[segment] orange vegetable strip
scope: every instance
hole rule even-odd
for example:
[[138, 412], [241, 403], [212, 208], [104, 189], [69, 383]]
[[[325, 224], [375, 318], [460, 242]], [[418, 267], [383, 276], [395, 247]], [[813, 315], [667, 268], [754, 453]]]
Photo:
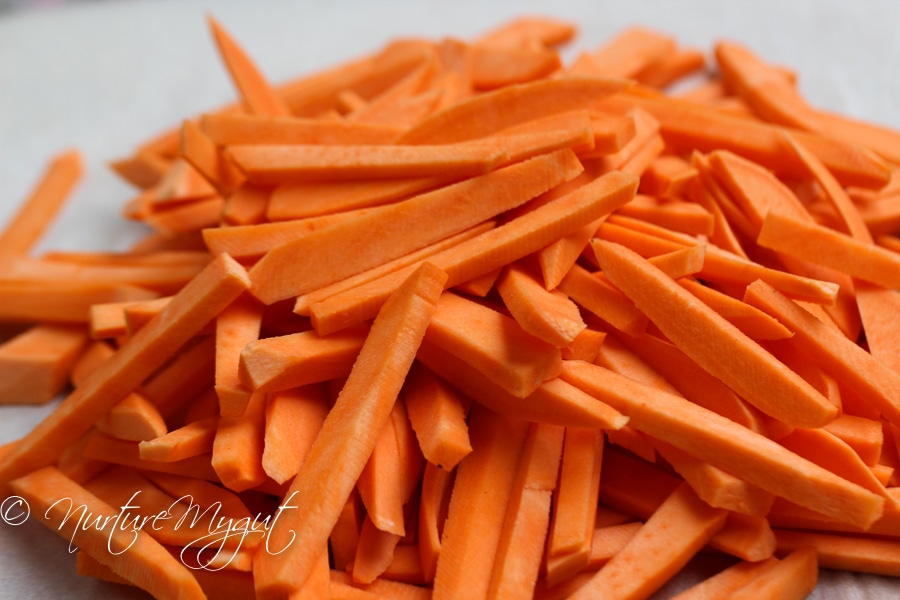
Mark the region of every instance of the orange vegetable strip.
[[594, 362], [599, 352], [599, 349], [606, 337], [606, 333], [595, 329], [587, 328], [581, 332], [571, 344], [561, 350], [562, 356], [564, 360], [584, 360], [588, 362]]
[[272, 193], [267, 212], [267, 218], [271, 221], [284, 221], [318, 216], [383, 205], [444, 186], [453, 182], [447, 179], [426, 177], [403, 179], [383, 179], [288, 183], [277, 186]]
[[408, 416], [423, 454], [428, 461], [447, 471], [451, 470], [466, 456], [472, 451], [466, 420], [467, 403], [444, 382], [422, 364], [416, 363], [412, 367], [405, 383], [402, 395], [407, 409]]
[[289, 596], [290, 600], [316, 600], [320, 598], [331, 598], [334, 585], [331, 579], [331, 571], [327, 551], [321, 553], [320, 557], [316, 563], [310, 576], [304, 584], [302, 588]]
[[[552, 241], [572, 232], [628, 201], [633, 195], [637, 183], [634, 177], [619, 173], [610, 173], [564, 196], [508, 222], [499, 227], [432, 256], [430, 260], [448, 273], [448, 287], [453, 286], [504, 266], [542, 248]], [[319, 331], [336, 330], [371, 317], [397, 283], [409, 272], [407, 268], [359, 287], [349, 293], [338, 295], [315, 305], [311, 309], [314, 327]]]
[[434, 599], [460, 597], [484, 597], [488, 591], [502, 530], [503, 520], [512, 491], [518, 463], [528, 429], [524, 421], [512, 421], [480, 407], [473, 407], [471, 435], [473, 451], [459, 466], [451, 497], [447, 519], [444, 529], [433, 590]]
[[561, 455], [563, 450], [564, 428], [552, 425], [534, 423], [529, 426], [512, 491], [505, 514], [487, 598], [532, 598], [540, 569], [550, 522], [552, 493], [556, 485]]
[[138, 391], [157, 407], [164, 418], [169, 419], [184, 409], [186, 402], [211, 388], [214, 383], [215, 355], [214, 350], [214, 339], [210, 337], [197, 337], [190, 341], [161, 368], [145, 381]]
[[56, 411], [16, 444], [0, 464], [0, 482], [5, 482], [53, 461], [63, 449], [85, 432], [120, 399], [132, 391], [195, 333], [250, 285], [244, 269], [225, 254], [216, 259], [178, 293], [160, 315], [126, 342], [117, 353], [102, 365], [58, 407]]
[[252, 114], [275, 116], [288, 116], [290, 111], [276, 92], [269, 84], [244, 50], [220, 24], [213, 17], [208, 17], [208, 22], [220, 54], [240, 94], [243, 105], [246, 111]]
[[231, 145], [226, 152], [253, 183], [274, 184], [302, 181], [424, 177], [459, 178], [484, 174], [509, 160], [510, 155], [501, 142], [487, 143], [476, 141], [453, 144], [420, 146], [397, 145]]
[[732, 89], [764, 120], [803, 130], [816, 131], [818, 127], [812, 111], [791, 80], [782, 72], [770, 66], [742, 45], [733, 42], [719, 41], [715, 47], [715, 56], [726, 86]]
[[[571, 148], [579, 154], [594, 149], [594, 134], [589, 110], [568, 111], [543, 117], [504, 129], [481, 143], [495, 143], [506, 148], [509, 155], [508, 162], [512, 163], [545, 153], [564, 148]], [[470, 144], [480, 143], [477, 139]]]
[[127, 325], [125, 317], [124, 308], [128, 303], [110, 303], [96, 304], [90, 307], [90, 337], [94, 340], [112, 339], [127, 335]]
[[748, 258], [741, 235], [752, 238], [755, 231], [730, 198], [710, 174], [710, 170], [706, 156], [696, 152], [692, 156], [692, 163], [698, 167], [699, 184], [694, 186], [690, 190], [695, 201], [699, 203], [714, 216], [714, 228], [710, 238], [711, 242], [721, 248], [744, 258]]
[[[369, 215], [328, 228], [277, 248], [260, 260], [251, 271], [255, 295], [268, 303], [307, 292], [384, 263], [466, 229], [524, 202], [562, 182], [577, 175], [581, 168], [571, 151], [560, 151], [501, 169], [495, 172], [421, 195], [400, 204], [386, 206]], [[353, 240], [352, 248], [366, 249], [357, 253], [347, 246], [348, 240]], [[428, 222], [427, 228], [420, 225], [423, 218]], [[438, 213], [447, 213], [438, 219]]]
[[582, 154], [587, 157], [602, 157], [601, 162], [603, 170], [623, 169], [626, 164], [654, 139], [658, 137], [659, 129], [659, 123], [648, 113], [640, 109], [636, 109], [626, 113], [626, 117], [630, 117], [634, 124], [634, 134], [624, 146], [616, 152], [611, 154], [605, 152], [601, 149], [596, 151], [588, 151]]
[[776, 443], [729, 420], [680, 398], [633, 381], [599, 367], [582, 362], [568, 361], [564, 365], [563, 377], [582, 389], [621, 408], [622, 412], [630, 417], [629, 423], [637, 429], [679, 448], [728, 472], [739, 472], [743, 479], [775, 494], [839, 520], [864, 526], [873, 522], [881, 515], [884, 504], [883, 498], [841, 478], [780, 446]]
[[814, 112], [821, 132], [836, 139], [840, 139], [867, 147], [885, 159], [893, 163], [900, 159], [896, 149], [896, 145], [900, 139], [896, 130], [879, 124], [873, 124], [846, 116], [819, 109]]
[[433, 582], [436, 570], [437, 562], [441, 547], [441, 535], [445, 521], [453, 480], [455, 473], [443, 469], [431, 462], [427, 462], [424, 469], [419, 497], [419, 507], [417, 527], [418, 541], [418, 546], [424, 582], [429, 583]]
[[595, 571], [604, 565], [624, 547], [643, 525], [640, 521], [629, 521], [613, 525], [598, 524], [594, 531], [591, 546], [590, 562], [583, 573]]
[[840, 218], [841, 225], [854, 239], [871, 244], [873, 239], [864, 220], [854, 204], [843, 188], [825, 166], [818, 158], [789, 135], [785, 134], [785, 139], [790, 150], [795, 153], [812, 178], [821, 188], [826, 199], [837, 212]]
[[900, 136], [893, 130], [831, 113], [817, 110], [808, 105], [796, 89], [793, 81], [748, 50], [736, 44], [719, 42], [716, 48], [716, 55], [720, 65], [727, 68], [727, 78], [740, 95], [759, 115], [768, 120], [797, 128], [824, 133], [845, 141], [868, 147], [890, 161], [900, 160], [895, 146], [900, 140]]
[[706, 255], [707, 245], [699, 245], [685, 248], [664, 254], [649, 258], [648, 261], [673, 279], [678, 280], [700, 273], [702, 270]]
[[425, 582], [417, 545], [408, 543], [404, 543], [401, 539], [401, 543], [396, 546], [393, 553], [391, 562], [385, 570], [382, 576], [384, 579], [407, 584], [411, 586], [423, 586]]
[[[675, 151], [692, 151], [711, 152], [715, 150], [728, 150], [784, 175], [804, 176], [803, 168], [788, 156], [782, 145], [782, 128], [768, 124], [730, 115], [687, 101], [655, 95], [621, 94], [605, 98], [596, 106], [601, 110], [622, 114], [637, 105], [651, 114], [660, 122], [662, 136]], [[842, 184], [878, 189], [888, 182], [889, 172], [885, 163], [865, 148], [820, 135], [799, 131], [790, 131], [794, 138], [817, 155]]]
[[872, 472], [852, 449], [840, 439], [824, 430], [818, 429], [809, 430], [803, 429], [796, 429], [790, 434], [779, 439], [780, 444], [793, 452], [818, 464], [838, 475], [867, 489], [891, 499], [884, 486], [880, 483]]
[[896, 195], [891, 195], [868, 202], [859, 206], [859, 211], [868, 229], [876, 239], [880, 237], [897, 231], [900, 227], [900, 196]]
[[598, 403], [590, 396], [558, 379], [552, 379], [544, 383], [527, 398], [517, 398], [494, 383], [474, 367], [447, 351], [424, 340], [417, 358], [443, 379], [477, 402], [507, 417], [566, 426], [594, 427], [608, 429], [620, 429], [627, 421], [621, 414], [602, 403]]
[[803, 548], [793, 552], [765, 572], [748, 582], [732, 593], [731, 597], [739, 599], [748, 600], [755, 598], [777, 596], [789, 599], [801, 599], [807, 597], [816, 586], [818, 574], [817, 552], [815, 548]]
[[529, 46], [536, 41], [545, 46], [556, 46], [570, 41], [577, 34], [577, 28], [574, 24], [567, 21], [541, 16], [526, 15], [512, 18], [480, 35], [473, 40], [478, 43], [509, 47], [516, 47]]
[[677, 389], [640, 357], [628, 348], [615, 336], [608, 336], [598, 350], [597, 356], [593, 363], [604, 367], [620, 374], [675, 395], [681, 395]]
[[89, 342], [79, 355], [73, 362], [68, 371], [69, 379], [73, 387], [80, 386], [91, 372], [108, 359], [115, 353], [115, 349], [107, 342], [102, 340]]
[[345, 585], [352, 588], [354, 592], [363, 592], [364, 595], [347, 596], [348, 599], [371, 600], [378, 598], [390, 600], [427, 600], [432, 596], [429, 589], [397, 581], [392, 581], [385, 578], [380, 578], [367, 585], [354, 584], [350, 574], [331, 569], [332, 597], [338, 598], [336, 588], [340, 585]]
[[484, 274], [465, 282], [461, 283], [454, 287], [455, 291], [471, 296], [481, 298], [485, 298], [493, 289], [501, 273], [500, 269]]
[[811, 314], [762, 282], [757, 282], [748, 286], [745, 301], [771, 314], [795, 332], [794, 337], [806, 353], [837, 379], [864, 396], [891, 422], [900, 423], [900, 374], [888, 368], [863, 349], [825, 325]]
[[203, 176], [184, 159], [179, 158], [174, 160], [159, 183], [155, 187], [154, 192], [150, 198], [149, 207], [150, 211], [164, 210], [178, 206], [190, 201], [197, 200], [216, 195], [216, 188], [209, 184]]
[[133, 585], [129, 581], [117, 574], [82, 550], [76, 551], [76, 572], [80, 575], [114, 583], [127, 586]]
[[[204, 480], [185, 477], [158, 472], [141, 473], [156, 486], [170, 496], [179, 499], [180, 503], [189, 506], [198, 505], [202, 508], [219, 508], [219, 515], [237, 519], [248, 518], [252, 519], [252, 515], [238, 495], [211, 482]], [[247, 542], [254, 541], [248, 538]]]
[[732, 475], [701, 461], [665, 442], [655, 441], [654, 444], [657, 450], [688, 483], [699, 497], [711, 506], [754, 516], [766, 516], [774, 500], [774, 495], [749, 484]]
[[[46, 517], [45, 524], [58, 532], [63, 539], [77, 540], [78, 547], [128, 581], [158, 597], [205, 598], [205, 595], [189, 570], [144, 531], [128, 532], [111, 525], [118, 511], [63, 475], [53, 467], [45, 467], [12, 481], [11, 486], [14, 491], [28, 500], [33, 509]], [[104, 528], [78, 528], [79, 521], [72, 519], [82, 505], [85, 512], [104, 518]], [[64, 498], [71, 502], [59, 502]]]
[[471, 67], [472, 85], [478, 90], [491, 90], [511, 85], [527, 83], [548, 76], [561, 68], [562, 64], [557, 52], [541, 48], [505, 48], [492, 45], [475, 43], [471, 47]]
[[403, 256], [358, 274], [299, 296], [295, 300], [294, 310], [297, 314], [308, 315], [312, 305], [330, 297], [372, 281], [393, 272], [417, 263], [467, 240], [471, 239], [494, 228], [496, 224], [492, 221], [488, 221], [446, 238]]
[[295, 80], [279, 87], [279, 92], [294, 115], [306, 117], [314, 117], [333, 109], [338, 94], [345, 90], [350, 90], [364, 98], [371, 98], [392, 85], [418, 66], [431, 57], [431, 45], [418, 40], [400, 40], [389, 44], [377, 52]]
[[68, 381], [69, 370], [89, 341], [87, 332], [83, 327], [47, 324], [33, 326], [0, 344], [0, 404], [43, 404], [50, 401], [63, 391]]
[[[404, 475], [398, 436], [394, 423], [393, 413], [403, 403], [395, 403], [390, 420], [382, 429], [374, 447], [360, 475], [356, 485], [367, 512], [366, 518], [373, 527], [396, 536], [392, 543], [391, 550], [406, 533], [404, 521], [404, 505], [406, 501], [404, 486]], [[385, 569], [389, 561], [380, 568]]]
[[214, 388], [211, 387], [193, 397], [174, 418], [174, 423], [187, 423], [219, 415], [218, 398]]
[[214, 113], [203, 115], [200, 121], [200, 129], [216, 144], [226, 146], [238, 144], [280, 145], [299, 144], [372, 144], [389, 143], [403, 130], [399, 127], [381, 124], [342, 120], [330, 120], [243, 114], [228, 114]]
[[607, 439], [613, 444], [622, 448], [647, 461], [654, 462], [658, 459], [657, 454], [652, 442], [648, 437], [626, 424], [621, 429], [607, 431]]
[[[665, 143], [661, 136], [655, 135], [642, 146], [635, 149], [634, 153], [630, 156], [622, 163], [614, 168], [620, 169], [624, 172], [640, 176], [645, 172], [649, 165], [661, 155], [665, 149]], [[600, 160], [605, 163], [605, 158]]]
[[740, 561], [695, 584], [674, 596], [672, 600], [717, 600], [728, 596], [735, 590], [758, 575], [765, 573], [769, 567], [778, 561], [774, 556], [758, 562]]
[[794, 193], [769, 170], [747, 159], [725, 150], [715, 150], [708, 155], [709, 166], [718, 181], [740, 207], [743, 213], [756, 228], [761, 227], [769, 210], [777, 208], [799, 218], [810, 218], [806, 209]]
[[805, 547], [813, 547], [818, 555], [818, 565], [823, 568], [884, 575], [896, 577], [900, 571], [897, 566], [897, 558], [900, 546], [896, 540], [878, 539], [848, 535], [795, 531], [784, 529], [775, 529], [779, 552], [793, 552]]
[[285, 549], [282, 554], [256, 554], [254, 565], [257, 595], [263, 597], [278, 596], [302, 585], [307, 578], [335, 522], [364, 466], [382, 428], [390, 417], [390, 412], [428, 323], [446, 278], [442, 271], [426, 263], [396, 292], [380, 311], [340, 394], [286, 496], [298, 491], [306, 495], [308, 490], [317, 488], [329, 491], [314, 502], [302, 502], [296, 511], [286, 512], [287, 520], [270, 531], [271, 548]]
[[642, 27], [632, 26], [619, 33], [595, 51], [581, 54], [569, 71], [578, 74], [582, 73], [631, 79], [636, 78], [639, 74], [675, 51], [677, 42], [672, 38]]
[[272, 392], [324, 381], [347, 375], [369, 331], [367, 326], [356, 326], [325, 336], [321, 336], [312, 331], [260, 339], [247, 345], [241, 353], [240, 364], [240, 379], [252, 390], [259, 392]]
[[632, 115], [612, 115], [597, 111], [591, 111], [591, 124], [594, 140], [593, 153], [598, 155], [615, 153], [623, 149], [634, 137], [636, 133], [635, 121]]
[[544, 280], [544, 288], [548, 290], [555, 290], [583, 252], [588, 242], [594, 235], [603, 220], [599, 219], [591, 223], [587, 224], [579, 230], [566, 236], [560, 238], [551, 244], [538, 251], [538, 262], [541, 268], [541, 275]]
[[216, 255], [225, 252], [237, 259], [255, 259], [282, 244], [291, 242], [303, 236], [361, 216], [371, 212], [371, 209], [361, 209], [308, 218], [286, 221], [204, 229], [202, 233], [204, 241], [212, 254]]
[[623, 89], [628, 85], [627, 81], [602, 78], [580, 77], [545, 79], [527, 83], [507, 86], [500, 89], [480, 94], [459, 102], [424, 119], [409, 129], [394, 141], [399, 144], [445, 144], [487, 136], [508, 127], [551, 114], [580, 109], [590, 105], [596, 100]]
[[262, 464], [265, 429], [265, 394], [254, 392], [250, 397], [243, 414], [236, 416], [222, 416], [217, 420], [211, 448], [212, 454], [211, 463], [216, 473], [226, 488], [239, 492], [256, 487], [264, 482], [267, 476]]
[[170, 160], [153, 151], [147, 150], [139, 150], [132, 156], [110, 162], [109, 167], [118, 175], [131, 184], [142, 189], [150, 188], [159, 182], [170, 165]]
[[868, 348], [872, 355], [894, 371], [900, 372], [900, 356], [897, 352], [898, 336], [900, 325], [897, 320], [897, 312], [900, 308], [900, 299], [896, 291], [875, 286], [855, 279], [853, 285], [857, 304], [865, 330]]
[[377, 594], [361, 587], [355, 587], [349, 583], [341, 581], [330, 581], [329, 593], [332, 600], [376, 600], [381, 597]]
[[[545, 288], [550, 291], [556, 289], [562, 280], [581, 255], [589, 240], [594, 235], [606, 216], [605, 215], [567, 235], [562, 236], [538, 251], [538, 259]], [[571, 186], [573, 190], [578, 186], [585, 184], [599, 177], [592, 169], [584, 172], [580, 176], [555, 189], [560, 190], [566, 186]]]
[[223, 311], [216, 320], [215, 379], [215, 387], [219, 402], [220, 413], [224, 416], [237, 416], [243, 413], [250, 396], [250, 390], [244, 386], [239, 377], [239, 367], [241, 352], [246, 345], [258, 339], [262, 318], [262, 307], [249, 293], [240, 297]]
[[726, 511], [712, 508], [702, 502], [686, 484], [682, 484], [657, 510], [621, 551], [614, 557], [583, 587], [574, 594], [572, 598], [590, 598], [600, 594], [610, 598], [645, 598], [660, 587], [680, 570], [712, 537], [725, 523]]
[[739, 329], [750, 338], [760, 340], [784, 339], [792, 336], [793, 332], [763, 311], [705, 285], [688, 279], [681, 279], [679, 284]]
[[363, 521], [356, 554], [354, 560], [351, 573], [354, 582], [362, 584], [369, 584], [384, 573], [390, 564], [394, 554], [394, 550], [403, 535], [380, 530], [373, 522], [368, 514]]
[[561, 365], [561, 356], [557, 348], [525, 332], [515, 320], [497, 311], [455, 294], [448, 292], [442, 295], [428, 328], [425, 339], [442, 349], [453, 354], [476, 369], [497, 385], [516, 397], [524, 398], [544, 382], [558, 375]]
[[[698, 274], [701, 279], [746, 285], [758, 279], [766, 281], [790, 297], [826, 305], [834, 304], [838, 291], [838, 285], [831, 282], [809, 278], [769, 268], [718, 248], [713, 245], [707, 245], [703, 271]], [[627, 229], [617, 223], [608, 222], [601, 225], [598, 237], [625, 246], [645, 256], [652, 256], [672, 251], [684, 246], [684, 242], [678, 242]]]
[[704, 370], [679, 349], [670, 343], [647, 335], [635, 337], [621, 337], [617, 338], [635, 352], [678, 389], [680, 393], [693, 402], [730, 419], [758, 433], [765, 432], [765, 427], [761, 414], [742, 400], [727, 386]]
[[179, 154], [199, 172], [215, 187], [221, 192], [236, 189], [245, 181], [246, 177], [221, 150], [217, 145], [204, 134], [196, 123], [187, 120], [182, 123], [180, 135], [180, 147]]
[[[682, 481], [677, 476], [633, 455], [610, 446], [604, 454], [600, 492], [601, 506], [610, 506], [642, 519], [648, 519]], [[752, 517], [731, 512], [724, 527], [710, 540], [710, 546], [742, 559], [756, 561], [771, 556], [775, 546], [774, 536], [764, 518]]]
[[119, 402], [95, 424], [97, 429], [113, 437], [124, 440], [140, 442], [157, 438], [166, 434], [168, 429], [163, 417], [155, 405], [150, 402], [141, 394], [132, 392]]
[[702, 70], [705, 66], [706, 57], [704, 52], [692, 49], [676, 49], [674, 52], [649, 65], [636, 76], [640, 84], [658, 88], [664, 88], [682, 78]]
[[772, 556], [775, 550], [775, 536], [766, 517], [754, 516], [736, 512], [729, 512], [724, 526], [713, 538], [710, 542], [710, 547], [720, 551], [725, 552], [743, 560], [758, 561]]
[[362, 521], [364, 517], [364, 510], [356, 489], [354, 489], [344, 506], [329, 536], [329, 547], [331, 559], [335, 569], [346, 571], [352, 564], [358, 544]]
[[[205, 507], [200, 508], [192, 515], [186, 516], [189, 511], [187, 505], [166, 494], [157, 488], [135, 469], [113, 466], [83, 485], [87, 491], [111, 506], [122, 507], [128, 506], [133, 508], [123, 509], [123, 518], [127, 515], [128, 523], [137, 518], [136, 524], [140, 525], [144, 518], [148, 518], [146, 532], [161, 543], [177, 546], [189, 546], [209, 534], [215, 522], [211, 511], [199, 514]], [[234, 549], [236, 539], [224, 540], [224, 531], [220, 530], [210, 537], [218, 543], [229, 546], [229, 550]], [[171, 518], [152, 519], [160, 513], [167, 513]], [[255, 538], [247, 544], [256, 542]], [[121, 520], [118, 526], [122, 527]]]
[[639, 335], [644, 332], [649, 320], [622, 294], [604, 278], [590, 272], [578, 265], [573, 265], [559, 284], [558, 289], [566, 294], [580, 306], [624, 333], [634, 336]]
[[224, 208], [224, 201], [220, 196], [215, 196], [185, 203], [183, 205], [152, 213], [143, 218], [144, 222], [155, 230], [165, 235], [172, 236], [197, 232], [205, 228], [218, 226], [221, 221], [222, 212]]
[[568, 346], [586, 326], [580, 315], [578, 307], [561, 291], [547, 291], [542, 284], [523, 267], [514, 264], [509, 266], [497, 284], [497, 288], [507, 308], [525, 331], [546, 342], [559, 347]]
[[[244, 600], [252, 595], [253, 589], [252, 577], [248, 573], [232, 569], [223, 569], [215, 571], [203, 569], [192, 570], [192, 572], [208, 598], [219, 598], [223, 600]], [[77, 574], [115, 583], [130, 585], [128, 581], [117, 575], [110, 569], [84, 552], [80, 550], [76, 555]], [[170, 552], [172, 548], [167, 548]]]
[[853, 448], [866, 465], [876, 465], [881, 454], [884, 439], [883, 432], [880, 422], [847, 414], [843, 414], [822, 428], [836, 436]]
[[604, 445], [604, 434], [600, 430], [566, 427], [557, 486], [554, 490], [554, 507], [547, 536], [547, 582], [550, 586], [565, 580], [585, 568], [589, 562], [594, 529], [601, 474], [601, 467]]
[[226, 197], [223, 205], [221, 217], [223, 223], [230, 225], [245, 225], [258, 224], [265, 221], [269, 202], [272, 192], [270, 188], [249, 184], [243, 184]]
[[431, 113], [441, 100], [443, 92], [440, 88], [442, 69], [439, 53], [435, 51], [432, 56], [388, 89], [367, 101], [363, 100], [359, 106], [350, 107], [346, 114], [346, 120], [401, 126], [398, 135], [408, 126]]
[[317, 434], [327, 414], [329, 406], [322, 386], [314, 384], [274, 393], [268, 396], [265, 413], [266, 423], [262, 464], [267, 475], [277, 482], [283, 484], [296, 475]]
[[395, 404], [390, 415], [397, 441], [401, 474], [400, 481], [401, 495], [407, 508], [404, 518], [406, 529], [403, 544], [413, 544], [416, 538], [415, 528], [418, 520], [414, 518], [417, 498], [414, 493], [418, 490], [426, 461], [420, 448], [406, 408], [405, 402], [401, 401]]
[[28, 255], [46, 231], [70, 194], [74, 186], [81, 177], [83, 168], [81, 155], [75, 151], [67, 151], [56, 156], [48, 165], [28, 197], [13, 216], [0, 231], [0, 256], [7, 258]]
[[[677, 231], [693, 235], [711, 235], [714, 230], [714, 217], [712, 213], [699, 204], [672, 200], [667, 202], [660, 202], [645, 196], [638, 195], [634, 200], [617, 211], [618, 214], [643, 220]], [[642, 183], [647, 179], [645, 175], [642, 179]]]
[[[790, 424], [811, 427], [819, 426], [837, 416], [837, 409], [808, 384], [733, 326], [705, 305], [697, 303], [693, 296], [634, 252], [616, 244], [597, 242], [594, 247], [605, 273], [653, 322], [668, 338], [709, 372], [727, 384], [757, 408]], [[707, 332], [702, 337], [696, 334], [697, 330]]]
[[172, 462], [211, 452], [218, 422], [217, 417], [210, 417], [193, 422], [151, 440], [140, 441], [139, 445], [140, 455], [142, 459], [164, 462]]
[[206, 251], [179, 250], [159, 250], [142, 253], [128, 253], [97, 251], [49, 251], [42, 254], [41, 260], [47, 261], [78, 264], [120, 266], [175, 266], [186, 265], [205, 266], [211, 258]]
[[205, 265], [201, 264], [161, 265], [83, 265], [38, 259], [18, 258], [7, 262], [4, 277], [21, 281], [43, 281], [64, 280], [72, 282], [101, 282], [108, 285], [115, 284], [138, 286], [165, 294], [175, 293], [201, 271]]

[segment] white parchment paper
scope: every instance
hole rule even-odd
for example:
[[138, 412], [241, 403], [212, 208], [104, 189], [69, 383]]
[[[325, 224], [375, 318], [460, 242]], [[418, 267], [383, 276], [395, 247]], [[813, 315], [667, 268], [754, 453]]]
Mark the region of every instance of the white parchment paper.
[[[53, 154], [72, 146], [83, 152], [88, 172], [67, 208], [41, 244], [42, 249], [123, 249], [143, 230], [119, 217], [122, 206], [134, 192], [107, 169], [107, 161], [127, 155], [140, 142], [189, 116], [234, 100], [234, 91], [216, 55], [205, 22], [205, 14], [214, 14], [251, 54], [269, 78], [277, 83], [378, 49], [391, 38], [402, 35], [470, 37], [519, 14], [547, 14], [579, 23], [580, 36], [571, 49], [595, 47], [627, 25], [640, 24], [676, 35], [680, 42], [709, 50], [716, 39], [727, 38], [744, 43], [769, 60], [793, 67], [800, 75], [800, 88], [814, 105], [900, 128], [900, 3], [887, 1], [791, 0], [717, 1], [608, 0], [548, 1], [469, 0], [283, 1], [107, 0], [0, 16], [0, 224], [8, 219]], [[0, 524], [0, 598], [144, 598], [142, 592], [78, 577], [66, 543], [37, 523], [35, 516], [22, 527]], [[900, 580], [823, 571], [815, 600], [900, 598]], [[53, 407], [0, 407], [0, 444], [20, 437]], [[697, 578], [704, 568], [700, 564], [656, 596], [663, 598]]]

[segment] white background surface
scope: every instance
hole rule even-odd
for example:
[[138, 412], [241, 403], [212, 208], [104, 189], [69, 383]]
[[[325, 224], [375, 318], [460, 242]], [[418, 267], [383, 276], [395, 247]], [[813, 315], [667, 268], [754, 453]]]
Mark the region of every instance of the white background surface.
[[[88, 172], [69, 205], [40, 247], [48, 249], [122, 249], [141, 231], [118, 215], [133, 192], [106, 168], [107, 161], [126, 155], [141, 141], [187, 117], [232, 100], [233, 92], [207, 31], [204, 15], [213, 13], [245, 47], [270, 79], [276, 83], [376, 50], [396, 35], [470, 37], [519, 14], [538, 13], [572, 20], [580, 26], [580, 37], [570, 49], [595, 47], [626, 26], [640, 24], [676, 35], [681, 43], [709, 50], [716, 39], [727, 38], [745, 43], [767, 59], [797, 69], [801, 88], [812, 104], [900, 128], [900, 3], [885, 1], [852, 2], [779, 0], [666, 2], [649, 0], [556, 2], [471, 0], [286, 2], [137, 0], [81, 3], [48, 10], [0, 15], [0, 224], [8, 219], [53, 154], [71, 146], [83, 151]], [[74, 575], [74, 561], [58, 538], [33, 522], [16, 529], [0, 524], [0, 598], [121, 598], [145, 596], [116, 586], [99, 585]], [[900, 580], [824, 572], [813, 599], [900, 598]], [[0, 443], [22, 436], [49, 408], [27, 409], [5, 407], [0, 408]]]

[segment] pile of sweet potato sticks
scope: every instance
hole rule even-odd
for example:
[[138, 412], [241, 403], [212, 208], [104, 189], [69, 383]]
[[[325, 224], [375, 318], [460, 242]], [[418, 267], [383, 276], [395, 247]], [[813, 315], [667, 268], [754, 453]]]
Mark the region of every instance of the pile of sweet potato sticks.
[[59, 155], [0, 236], [0, 321], [18, 329], [0, 345], [0, 402], [36, 404], [67, 396], [40, 424], [0, 449], [0, 495], [26, 501], [34, 517], [74, 545], [79, 573], [141, 588], [158, 598], [600, 598], [647, 599], [701, 552], [729, 558], [723, 571], [677, 595], [679, 599], [803, 598], [815, 587], [819, 568], [900, 575], [900, 176], [900, 133], [814, 108], [799, 94], [794, 73], [735, 43], [719, 42], [710, 56], [657, 32], [634, 27], [564, 65], [559, 49], [577, 33], [573, 24], [524, 16], [469, 41], [400, 39], [365, 57], [273, 86], [233, 38], [211, 18], [212, 35], [240, 101], [189, 119], [111, 166], [138, 190], [123, 211], [151, 231], [126, 252], [33, 252], [82, 171], [77, 152]]

